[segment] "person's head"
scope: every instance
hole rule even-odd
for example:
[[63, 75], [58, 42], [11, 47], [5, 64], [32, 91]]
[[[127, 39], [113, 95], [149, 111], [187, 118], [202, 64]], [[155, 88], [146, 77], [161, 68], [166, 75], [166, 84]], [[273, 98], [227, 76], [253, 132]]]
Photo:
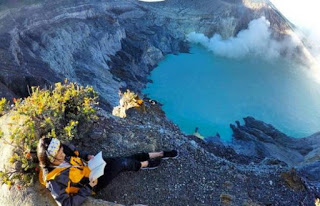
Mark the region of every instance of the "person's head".
[[45, 168], [43, 167], [47, 167], [51, 165], [58, 165], [62, 163], [64, 161], [65, 155], [63, 151], [63, 147], [61, 142], [56, 138], [42, 137], [39, 141], [37, 149], [37, 155], [40, 163], [40, 167]]

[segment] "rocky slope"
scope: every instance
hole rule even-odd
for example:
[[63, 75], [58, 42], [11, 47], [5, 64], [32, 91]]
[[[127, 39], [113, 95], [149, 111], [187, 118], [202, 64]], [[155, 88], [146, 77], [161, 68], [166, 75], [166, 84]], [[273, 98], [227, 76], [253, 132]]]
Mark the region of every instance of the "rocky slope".
[[3, 95], [13, 97], [12, 91], [16, 96], [28, 96], [27, 86], [36, 85], [48, 85], [65, 78], [84, 84], [89, 84], [99, 91], [105, 104], [113, 107], [117, 102], [117, 93], [119, 88], [129, 88], [139, 91], [147, 81], [147, 76], [150, 71], [166, 54], [187, 51], [188, 46], [185, 40], [185, 35], [193, 31], [201, 32], [210, 35], [217, 32], [226, 37], [235, 35], [238, 31], [247, 27], [249, 21], [262, 15], [266, 16], [270, 20], [276, 36], [281, 36], [280, 32], [288, 28], [287, 23], [276, 13], [267, 6], [257, 10], [250, 9], [240, 1], [205, 0], [197, 1], [187, 0], [189, 1], [172, 0], [154, 4], [130, 0], [111, 0], [107, 1], [97, 0], [91, 1], [81, 0], [75, 1], [71, 0], [61, 1], [48, 1], [14, 9], [0, 11], [0, 67], [1, 71], [0, 80]]
[[245, 124], [242, 126], [236, 121], [237, 126], [233, 125], [230, 125], [233, 131], [233, 142], [231, 146], [234, 148], [237, 153], [252, 157], [265, 158], [269, 161], [279, 161], [287, 166], [296, 168], [297, 171], [304, 181], [307, 187], [319, 196], [320, 194], [320, 154], [319, 150], [320, 146], [320, 132], [314, 134], [308, 137], [296, 139], [296, 138], [289, 137], [276, 129], [272, 125], [259, 121], [258, 121], [251, 117], [244, 118]]
[[[319, 146], [319, 134], [299, 140], [291, 139], [269, 125], [247, 117], [245, 125], [232, 126], [235, 138], [232, 145], [227, 146], [213, 142], [205, 142], [195, 137], [182, 134], [178, 128], [167, 120], [159, 105], [146, 103], [146, 112], [141, 112], [131, 109], [126, 119], [111, 116], [111, 107], [118, 104], [118, 89], [129, 88], [138, 92], [146, 85], [148, 74], [166, 54], [189, 51], [185, 35], [193, 31], [201, 32], [210, 35], [217, 32], [224, 37], [228, 37], [247, 27], [248, 22], [262, 15], [269, 19], [276, 38], [281, 38], [284, 30], [291, 28], [288, 23], [264, 1], [216, 0], [173, 0], [152, 4], [131, 0], [59, 0], [46, 1], [16, 8], [0, 11], [0, 95], [9, 98], [28, 95], [28, 86], [35, 85], [46, 86], [66, 78], [84, 85], [92, 85], [100, 94], [102, 103], [101, 120], [85, 141], [75, 143], [93, 153], [103, 150], [106, 156], [128, 155], [140, 151], [152, 151], [175, 148], [180, 151], [180, 159], [164, 161], [159, 169], [151, 171], [143, 171], [122, 174], [96, 197], [129, 205], [139, 203], [153, 205], [314, 205], [314, 198], [319, 195]], [[37, 205], [52, 204], [49, 194], [43, 191], [42, 201], [35, 194], [28, 201], [29, 205]], [[20, 204], [17, 196], [2, 195], [0, 199], [4, 203], [17, 199], [12, 205]], [[35, 193], [36, 189], [25, 192], [19, 198]], [[0, 194], [17, 194], [16, 191], [7, 191]], [[297, 168], [290, 172], [291, 167]]]
[[[181, 154], [178, 159], [163, 161], [158, 170], [124, 173], [117, 178], [97, 197], [127, 204], [140, 203], [150, 205], [300, 205], [314, 205], [314, 199], [317, 194], [316, 187], [307, 184], [312, 182], [308, 174], [299, 169], [291, 171], [291, 167], [284, 161], [268, 156], [249, 155], [238, 153], [230, 146], [224, 146], [210, 142], [206, 142], [194, 136], [184, 136], [177, 127], [165, 119], [163, 113], [158, 105], [148, 105], [145, 113], [134, 109], [130, 110], [126, 119], [122, 119], [106, 114], [96, 126], [94, 132], [89, 137], [91, 142], [84, 142], [81, 146], [95, 152], [102, 150], [109, 156], [127, 155], [141, 151], [155, 151], [165, 149], [177, 148]], [[265, 136], [273, 131], [270, 127], [262, 132]], [[252, 119], [251, 123], [259, 125], [264, 123]], [[315, 182], [320, 182], [315, 177]], [[250, 128], [247, 124], [245, 127]], [[314, 171], [314, 175], [318, 173]]]

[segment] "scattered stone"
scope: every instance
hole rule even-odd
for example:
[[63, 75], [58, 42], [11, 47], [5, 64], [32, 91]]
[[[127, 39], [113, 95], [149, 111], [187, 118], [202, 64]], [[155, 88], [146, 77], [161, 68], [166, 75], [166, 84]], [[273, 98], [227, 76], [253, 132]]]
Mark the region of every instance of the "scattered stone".
[[251, 200], [246, 200], [243, 204], [242, 206], [262, 206], [260, 204], [256, 203]]
[[223, 187], [226, 189], [231, 190], [233, 187], [233, 183], [229, 181], [225, 181], [227, 182], [224, 182]]
[[274, 185], [273, 184], [273, 181], [271, 179], [269, 182], [270, 186]]
[[224, 194], [224, 193], [220, 195], [220, 201], [222, 205], [231, 205], [233, 201], [234, 197], [228, 194]]

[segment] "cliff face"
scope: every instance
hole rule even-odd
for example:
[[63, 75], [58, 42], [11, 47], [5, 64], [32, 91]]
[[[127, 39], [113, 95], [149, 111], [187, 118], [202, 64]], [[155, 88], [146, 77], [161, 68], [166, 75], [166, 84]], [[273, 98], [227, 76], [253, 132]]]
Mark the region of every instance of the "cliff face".
[[298, 139], [290, 137], [279, 131], [271, 125], [254, 119], [253, 117], [244, 118], [245, 124], [241, 126], [238, 121], [235, 125], [230, 125], [233, 131], [233, 141], [231, 145], [236, 152], [243, 155], [253, 157], [264, 159], [268, 161], [275, 161], [283, 164], [289, 167], [296, 168], [298, 175], [303, 178], [304, 183], [309, 190], [312, 191], [319, 196], [320, 192], [320, 132], [314, 134], [308, 137]]
[[[248, 117], [244, 126], [232, 126], [235, 138], [233, 145], [226, 146], [212, 142], [205, 142], [192, 136], [184, 136], [177, 127], [167, 120], [160, 107], [146, 102], [146, 112], [142, 113], [135, 110], [130, 110], [126, 119], [120, 119], [110, 115], [111, 107], [118, 104], [118, 88], [129, 88], [138, 92], [146, 85], [149, 72], [168, 53], [188, 52], [188, 46], [185, 40], [185, 35], [192, 31], [201, 32], [210, 35], [217, 32], [224, 37], [232, 36], [246, 27], [250, 21], [263, 15], [270, 20], [275, 37], [281, 38], [282, 32], [290, 26], [266, 3], [254, 4], [250, 1], [226, 0], [173, 0], [151, 4], [130, 0], [63, 0], [38, 3], [19, 8], [0, 11], [0, 95], [10, 98], [28, 95], [27, 86], [37, 85], [44, 86], [66, 78], [84, 85], [90, 84], [100, 93], [102, 102], [101, 120], [86, 140], [76, 144], [94, 153], [103, 150], [107, 156], [114, 156], [130, 154], [137, 152], [177, 148], [180, 152], [180, 159], [164, 162], [160, 168], [154, 171], [142, 171], [120, 175], [97, 197], [126, 204], [140, 203], [154, 205], [217, 205], [221, 204], [238, 205], [313, 205], [315, 196], [319, 195], [318, 156], [319, 135], [299, 140], [291, 139], [271, 126]], [[50, 204], [46, 195], [45, 200], [33, 199], [28, 203], [37, 205]], [[297, 167], [296, 171], [287, 172], [292, 166]]]
[[116, 106], [117, 100], [117, 93], [120, 88], [129, 88], [139, 91], [147, 83], [147, 76], [151, 69], [167, 54], [187, 51], [188, 46], [185, 41], [185, 35], [193, 31], [201, 32], [210, 35], [217, 32], [226, 37], [233, 36], [240, 30], [247, 27], [249, 21], [262, 15], [270, 19], [275, 31], [284, 30], [287, 26], [275, 12], [267, 7], [257, 10], [251, 10], [239, 1], [202, 0], [201, 2], [172, 0], [154, 4], [132, 1], [97, 1], [49, 1], [19, 8], [1, 11], [0, 16], [0, 67], [1, 71], [0, 80], [5, 96], [12, 98], [10, 91], [19, 96], [24, 96], [28, 94], [27, 85], [48, 85], [65, 78], [78, 82], [84, 85], [90, 84], [100, 93], [106, 105]]

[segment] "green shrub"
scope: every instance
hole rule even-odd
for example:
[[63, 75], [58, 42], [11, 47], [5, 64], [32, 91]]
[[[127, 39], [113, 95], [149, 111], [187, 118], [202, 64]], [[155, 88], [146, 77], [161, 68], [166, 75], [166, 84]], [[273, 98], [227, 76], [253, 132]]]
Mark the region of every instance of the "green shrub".
[[0, 171], [0, 179], [9, 185], [19, 182], [22, 185], [31, 185], [35, 176], [38, 165], [34, 163], [37, 158], [35, 154], [38, 141], [44, 134], [50, 137], [56, 137], [63, 141], [68, 141], [77, 138], [82, 138], [90, 128], [93, 122], [98, 120], [94, 107], [97, 103], [98, 94], [94, 91], [92, 87], [82, 87], [75, 83], [68, 83], [66, 79], [64, 84], [56, 82], [55, 87], [47, 90], [36, 87], [32, 87], [32, 95], [24, 99], [14, 100], [14, 106], [10, 112], [10, 117], [12, 121], [9, 126], [9, 140], [3, 140], [8, 144], [12, 144], [16, 149], [16, 153], [11, 157], [10, 162], [15, 165], [15, 171]]
[[0, 103], [0, 116], [4, 115], [9, 109], [9, 103], [5, 98], [1, 98]]
[[127, 90], [127, 91], [123, 93], [119, 93], [120, 98], [119, 102], [119, 106], [114, 107], [112, 113], [115, 116], [122, 117], [120, 118], [125, 118], [126, 116], [126, 111], [131, 108], [135, 107], [137, 108], [142, 107], [144, 111], [144, 103], [142, 99], [140, 99], [138, 95], [128, 89]]

